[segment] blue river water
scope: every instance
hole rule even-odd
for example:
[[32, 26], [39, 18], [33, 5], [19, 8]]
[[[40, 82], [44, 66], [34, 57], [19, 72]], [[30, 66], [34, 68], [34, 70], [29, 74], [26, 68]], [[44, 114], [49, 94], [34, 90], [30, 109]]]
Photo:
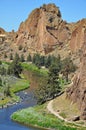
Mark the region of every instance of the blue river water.
[[11, 114], [16, 111], [20, 109], [30, 107], [36, 105], [36, 101], [33, 97], [33, 94], [31, 92], [27, 93], [23, 91], [24, 92], [20, 92], [19, 94], [22, 100], [21, 102], [15, 105], [10, 106], [6, 108], [0, 109], [0, 130], [42, 130], [37, 128], [27, 127], [12, 121], [10, 118]]

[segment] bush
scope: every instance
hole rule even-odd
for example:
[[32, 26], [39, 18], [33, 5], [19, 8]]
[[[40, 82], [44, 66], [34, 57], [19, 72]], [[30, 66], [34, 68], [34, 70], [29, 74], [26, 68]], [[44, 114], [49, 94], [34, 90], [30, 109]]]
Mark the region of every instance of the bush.
[[20, 62], [24, 62], [25, 61], [23, 53], [20, 58]]
[[22, 48], [22, 45], [19, 45], [19, 48], [17, 49], [22, 50], [23, 46]]
[[8, 70], [8, 74], [11, 74], [17, 77], [21, 77], [18, 75], [21, 74], [22, 70], [22, 67], [19, 61], [20, 61], [18, 54], [16, 54], [14, 59], [12, 63], [9, 65]]
[[27, 56], [27, 61], [30, 62], [32, 61], [32, 58], [30, 54]]
[[10, 53], [10, 60], [13, 60], [13, 55], [14, 54]]

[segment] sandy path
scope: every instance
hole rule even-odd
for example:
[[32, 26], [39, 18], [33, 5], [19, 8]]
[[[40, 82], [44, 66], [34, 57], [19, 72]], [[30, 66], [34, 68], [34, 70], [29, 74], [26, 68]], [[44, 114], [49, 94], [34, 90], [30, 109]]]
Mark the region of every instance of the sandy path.
[[47, 108], [49, 111], [50, 112], [56, 116], [60, 119], [65, 121], [66, 122], [70, 122], [59, 115], [59, 112], [56, 112], [54, 111], [52, 105], [53, 107], [52, 102], [53, 104], [53, 100], [52, 100], [48, 103]]

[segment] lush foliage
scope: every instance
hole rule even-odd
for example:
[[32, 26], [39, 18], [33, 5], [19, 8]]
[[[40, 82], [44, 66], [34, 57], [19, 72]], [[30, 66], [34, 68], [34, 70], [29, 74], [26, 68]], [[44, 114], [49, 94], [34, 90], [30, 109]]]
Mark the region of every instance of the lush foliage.
[[[53, 56], [48, 56], [47, 60], [48, 62], [48, 66], [46, 67], [50, 67], [48, 69], [48, 78], [45, 79], [41, 81], [41, 82], [38, 88], [35, 93], [35, 97], [37, 98], [38, 104], [41, 104], [57, 96], [59, 92], [63, 91], [63, 90], [62, 86], [63, 87], [65, 83], [69, 83], [68, 75], [72, 72], [76, 71], [75, 70], [75, 67], [71, 59], [70, 61], [70, 58], [67, 58], [63, 60], [62, 61], [59, 55], [57, 58]], [[60, 77], [59, 75], [61, 74], [62, 76]]]
[[75, 128], [70, 125], [65, 124], [64, 122], [60, 120], [56, 117], [50, 114], [45, 111], [45, 107], [42, 105], [43, 106], [38, 106], [33, 108], [29, 108], [22, 110], [19, 111], [14, 113], [11, 117], [13, 120], [18, 122], [23, 123], [26, 125], [32, 125], [40, 127], [48, 128], [52, 129], [67, 130], [75, 130], [78, 128]]
[[61, 90], [61, 86], [59, 84], [59, 67], [55, 64], [51, 64], [53, 65], [49, 68], [48, 77], [48, 78], [43, 81], [42, 79], [42, 82], [38, 88], [35, 94], [36, 98], [37, 98], [38, 104], [41, 104], [47, 101], [48, 100], [53, 98], [57, 96], [57, 95]]
[[30, 54], [28, 54], [27, 58], [27, 62], [31, 62], [32, 60], [32, 58]]
[[21, 77], [18, 75], [20, 75], [22, 71], [22, 67], [20, 63], [20, 60], [18, 54], [16, 54], [14, 59], [13, 62], [9, 65], [8, 70], [8, 74], [13, 75], [17, 77]]

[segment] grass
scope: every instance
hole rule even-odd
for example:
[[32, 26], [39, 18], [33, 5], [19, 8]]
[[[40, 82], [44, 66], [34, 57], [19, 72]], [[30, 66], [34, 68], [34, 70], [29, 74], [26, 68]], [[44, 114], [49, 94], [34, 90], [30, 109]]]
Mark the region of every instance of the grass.
[[36, 65], [29, 63], [21, 63], [21, 64], [23, 68], [23, 69], [31, 71], [35, 73], [37, 74], [35, 75], [43, 76], [47, 76], [48, 72], [48, 70], [46, 69], [41, 68], [43, 69], [39, 69]]
[[15, 93], [26, 89], [29, 88], [29, 81], [28, 81], [24, 79], [18, 79], [18, 81], [14, 84], [12, 85], [11, 90], [12, 93]]
[[13, 119], [13, 120], [26, 125], [28, 126], [31, 125], [45, 128], [49, 128], [53, 130], [53, 129], [56, 130], [79, 130], [72, 124], [73, 125], [68, 124], [63, 121], [60, 120], [56, 117], [48, 112], [46, 108], [46, 105], [39, 105], [41, 106], [31, 107], [26, 109], [20, 110], [16, 112], [11, 115], [11, 119]]
[[[8, 103], [13, 103], [18, 101], [21, 99], [19, 97], [15, 95], [15, 93], [26, 89], [29, 88], [29, 81], [24, 79], [16, 79], [16, 77], [14, 82], [14, 79], [11, 79], [10, 88], [11, 98], [10, 96], [6, 97], [4, 95], [2, 100], [0, 100], [0, 106], [5, 105]], [[0, 90], [0, 92], [3, 92], [3, 89], [2, 91], [3, 88]]]
[[61, 111], [60, 116], [62, 116], [63, 118], [67, 118], [66, 113], [62, 112]]
[[80, 114], [80, 112], [78, 108], [77, 104], [73, 103], [68, 99], [66, 97], [66, 93], [63, 94], [55, 99], [54, 100], [53, 104], [53, 108], [56, 112], [57, 111], [59, 110], [59, 114], [64, 118], [70, 119], [74, 117], [75, 116], [79, 116]]
[[7, 104], [7, 103], [11, 101], [11, 98], [9, 97], [7, 97], [2, 100], [0, 100], [0, 105], [2, 108], [2, 106]]

